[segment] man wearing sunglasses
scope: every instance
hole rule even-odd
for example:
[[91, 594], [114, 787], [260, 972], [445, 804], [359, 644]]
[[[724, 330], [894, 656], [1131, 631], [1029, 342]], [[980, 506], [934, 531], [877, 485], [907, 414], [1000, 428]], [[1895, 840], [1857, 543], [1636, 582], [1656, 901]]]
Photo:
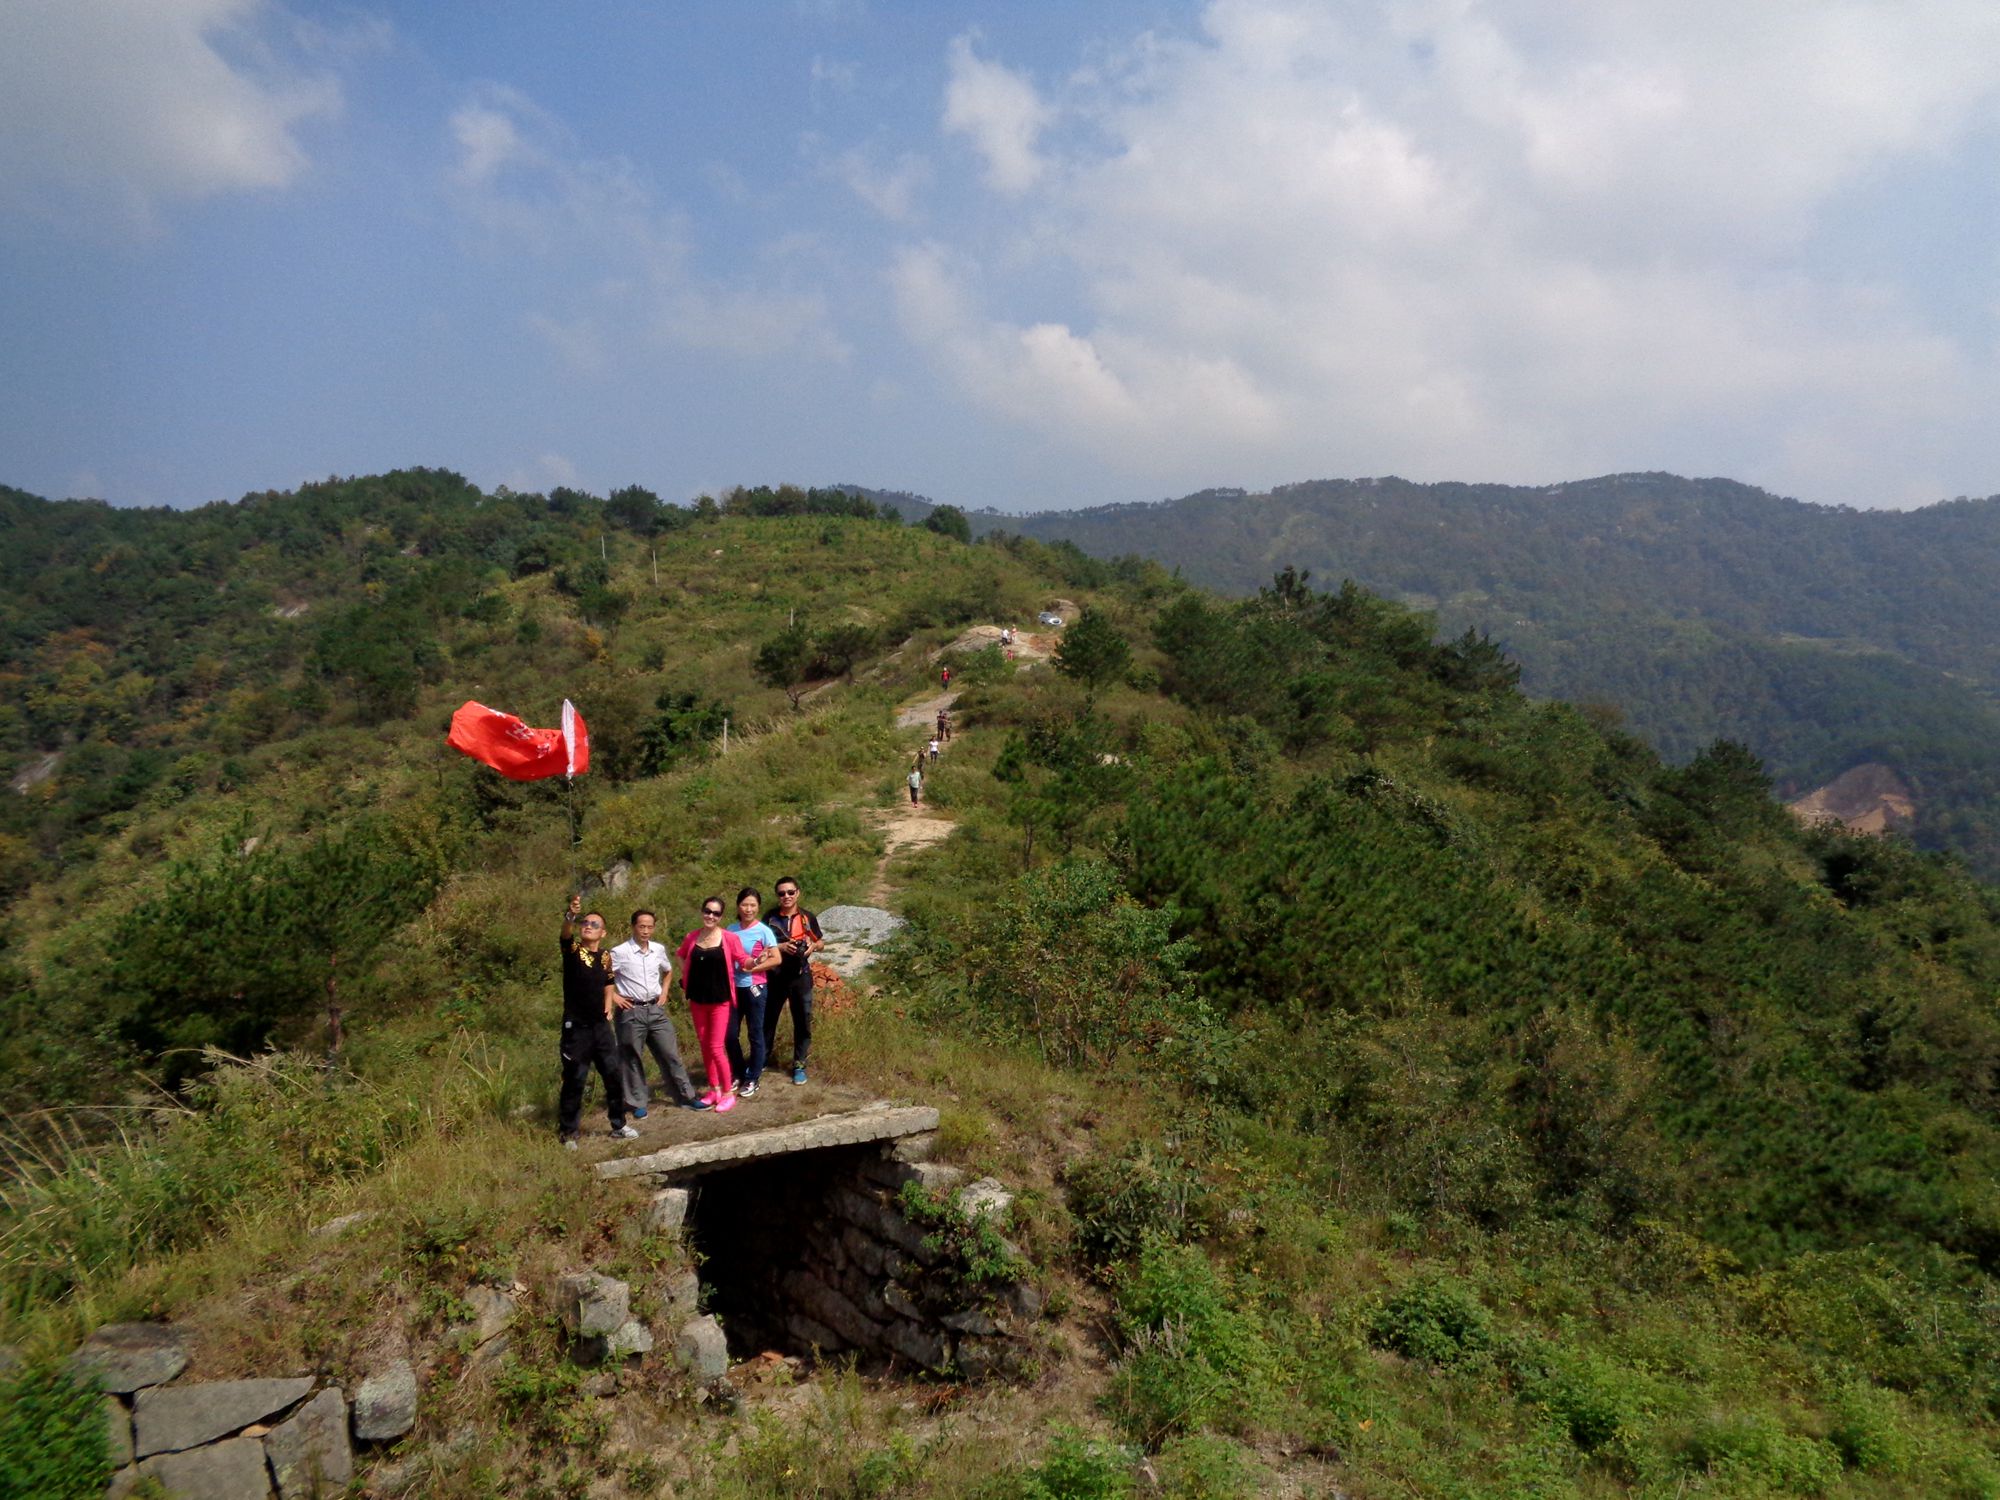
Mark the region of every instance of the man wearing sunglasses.
[[789, 1002], [793, 1020], [792, 1083], [804, 1085], [811, 1038], [813, 979], [810, 957], [824, 939], [816, 915], [800, 905], [800, 888], [796, 877], [782, 877], [776, 885], [779, 907], [767, 924], [773, 929], [782, 958], [771, 979], [764, 1024], [767, 1057], [774, 1047], [781, 1013]]
[[616, 994], [608, 954], [602, 950], [606, 924], [601, 912], [581, 912], [581, 895], [571, 895], [560, 932], [563, 980], [563, 1016], [560, 1048], [561, 1078], [558, 1112], [559, 1135], [565, 1148], [576, 1149], [583, 1097], [593, 1067], [603, 1083], [612, 1137], [622, 1139], [637, 1138], [638, 1132], [626, 1123], [623, 1070], [612, 1020]]

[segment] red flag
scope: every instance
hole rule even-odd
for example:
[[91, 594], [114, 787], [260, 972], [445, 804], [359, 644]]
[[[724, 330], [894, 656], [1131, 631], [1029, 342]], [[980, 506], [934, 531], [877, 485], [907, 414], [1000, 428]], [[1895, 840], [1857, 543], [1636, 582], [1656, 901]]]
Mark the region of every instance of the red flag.
[[565, 699], [561, 729], [535, 729], [518, 718], [469, 700], [453, 714], [447, 743], [513, 780], [524, 781], [588, 772], [588, 729], [581, 714]]

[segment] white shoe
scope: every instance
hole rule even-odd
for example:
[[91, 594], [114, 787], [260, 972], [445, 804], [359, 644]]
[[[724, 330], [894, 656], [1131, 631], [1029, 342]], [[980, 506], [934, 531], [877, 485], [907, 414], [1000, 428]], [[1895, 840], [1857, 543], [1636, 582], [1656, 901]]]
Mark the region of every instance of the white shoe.
[[628, 1124], [611, 1130], [610, 1135], [616, 1139], [635, 1139], [639, 1137], [640, 1132]]
[[574, 1138], [565, 1138], [561, 1143], [563, 1148], [570, 1151], [575, 1151], [579, 1149], [579, 1142]]

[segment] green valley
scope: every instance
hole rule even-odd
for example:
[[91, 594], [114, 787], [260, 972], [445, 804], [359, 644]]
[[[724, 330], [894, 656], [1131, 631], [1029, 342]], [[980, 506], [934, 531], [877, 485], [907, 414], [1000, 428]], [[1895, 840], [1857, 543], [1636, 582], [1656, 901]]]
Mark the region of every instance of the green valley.
[[[1667, 759], [1608, 712], [1529, 697], [1493, 604], [1529, 596], [1493, 540], [1485, 602], [1440, 601], [1436, 617], [1337, 577], [1441, 595], [1304, 535], [1210, 551], [1222, 597], [1085, 530], [1070, 544], [902, 516], [849, 488], [755, 487], [676, 508], [645, 491], [485, 494], [453, 473], [412, 469], [172, 513], [2, 495], [5, 948], [0, 950], [0, 1344], [0, 1480], [100, 1495], [113, 1463], [65, 1357], [101, 1323], [170, 1319], [212, 1375], [350, 1374], [389, 1338], [429, 1352], [411, 1435], [366, 1458], [356, 1486], [423, 1496], [798, 1496], [2000, 1496], [2000, 897], [1949, 857], [1792, 820], [1728, 712]], [[971, 1268], [1019, 1255], [1039, 1289], [1034, 1361], [1006, 1376], [944, 1378], [831, 1360], [782, 1367], [740, 1348], [727, 1392], [699, 1388], [659, 1354], [604, 1382], [572, 1361], [550, 1287], [583, 1265], [642, 1279], [667, 1251], [632, 1225], [637, 1189], [586, 1172], [555, 1143], [556, 920], [572, 889], [686, 931], [703, 896], [795, 872], [814, 906], [880, 901], [907, 922], [822, 1025], [814, 1075], [871, 1097], [936, 1104], [943, 1159], [1015, 1186], [1002, 1242], [910, 1194]], [[1745, 613], [1670, 626], [1707, 643], [1703, 703], [1770, 677], [1859, 695], [1876, 662], [1841, 596], [1809, 618]], [[593, 768], [575, 782], [507, 783], [443, 745], [449, 712], [470, 697], [547, 725], [566, 696], [589, 716]], [[1941, 585], [1884, 652], [1985, 686], [1978, 603]], [[1669, 673], [1584, 628], [1620, 589], [1635, 623], [1673, 613], [1638, 563], [1532, 640], [1590, 639], [1577, 679]], [[923, 789], [936, 840], [886, 838], [947, 663], [955, 733]], [[481, 1367], [461, 1332], [488, 1287], [516, 1288], [524, 1310], [504, 1356]], [[1879, 702], [1928, 734], [1980, 735], [1984, 701], [1908, 691]], [[1796, 765], [1834, 764], [1858, 743], [1797, 732]], [[1012, 657], [978, 626], [1033, 634]], [[1841, 642], [1770, 645], [1779, 627]]]

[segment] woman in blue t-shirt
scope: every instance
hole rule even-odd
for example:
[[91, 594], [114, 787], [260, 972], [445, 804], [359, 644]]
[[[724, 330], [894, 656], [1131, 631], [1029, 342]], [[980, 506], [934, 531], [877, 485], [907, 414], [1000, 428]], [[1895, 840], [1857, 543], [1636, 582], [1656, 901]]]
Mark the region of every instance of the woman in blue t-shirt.
[[[739, 892], [737, 907], [739, 920], [726, 930], [736, 935], [744, 951], [750, 955], [750, 965], [735, 972], [736, 1003], [727, 1034], [727, 1056], [732, 1076], [736, 1079], [735, 1094], [746, 1099], [755, 1096], [766, 1060], [765, 1015], [769, 972], [783, 962], [775, 934], [760, 920], [761, 896], [755, 887], [745, 887]], [[746, 1060], [739, 1028], [747, 1021], [749, 1036], [749, 1052]]]

